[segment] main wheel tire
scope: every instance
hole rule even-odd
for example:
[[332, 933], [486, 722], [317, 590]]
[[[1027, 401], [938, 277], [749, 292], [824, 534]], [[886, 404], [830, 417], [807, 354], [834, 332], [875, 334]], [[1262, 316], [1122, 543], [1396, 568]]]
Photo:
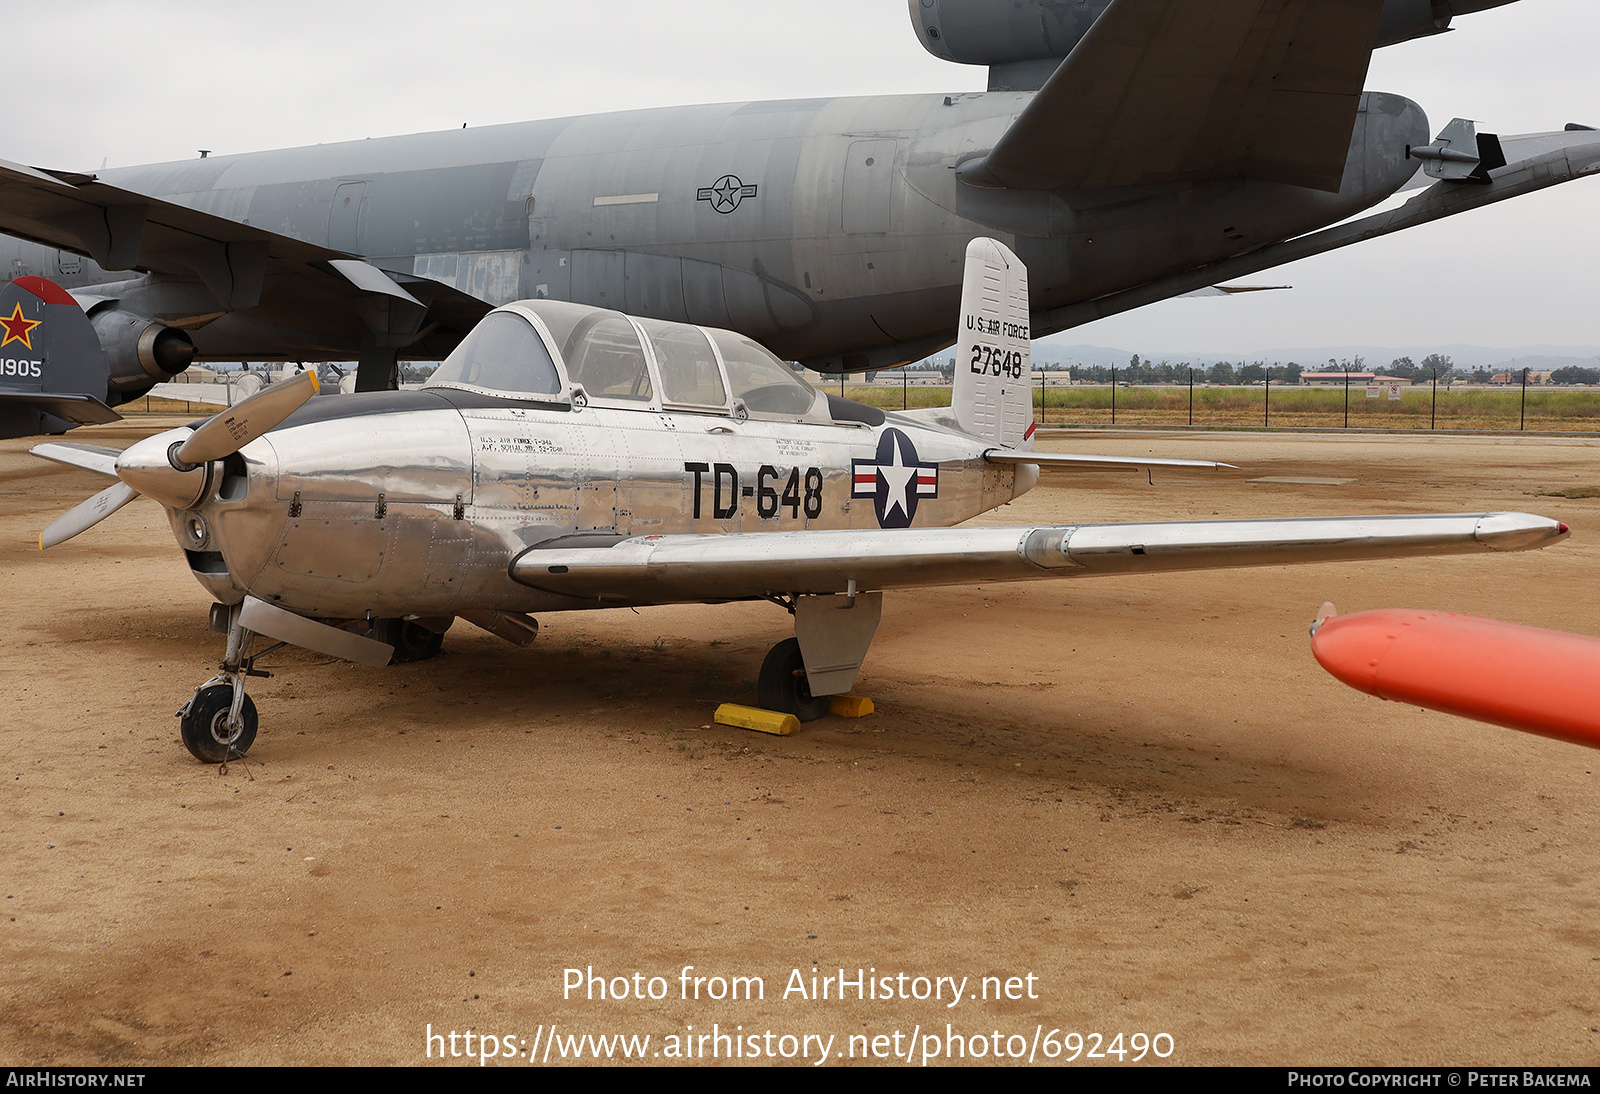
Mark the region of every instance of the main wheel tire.
[[801, 722], [813, 721], [828, 713], [830, 696], [812, 696], [805, 672], [803, 659], [797, 638], [790, 638], [774, 646], [763, 662], [758, 681], [758, 702], [763, 709], [792, 714]]
[[257, 734], [258, 718], [254, 703], [247, 694], [244, 698], [241, 710], [242, 725], [236, 736], [229, 733], [228, 720], [233, 698], [232, 684], [218, 684], [202, 689], [196, 696], [181, 720], [181, 736], [190, 753], [203, 763], [221, 763], [243, 756], [252, 745]]
[[378, 641], [391, 645], [395, 650], [390, 664], [418, 662], [431, 659], [441, 652], [444, 635], [421, 625], [415, 621], [402, 618], [381, 618], [374, 620], [370, 636]]

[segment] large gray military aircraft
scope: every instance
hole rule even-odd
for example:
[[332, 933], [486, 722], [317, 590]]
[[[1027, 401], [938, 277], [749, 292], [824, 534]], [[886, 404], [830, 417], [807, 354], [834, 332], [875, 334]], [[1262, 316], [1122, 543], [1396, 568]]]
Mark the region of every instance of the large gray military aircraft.
[[878, 625], [884, 591], [925, 586], [1537, 548], [1564, 538], [1567, 526], [1525, 513], [950, 528], [1028, 491], [1043, 472], [1220, 466], [1212, 463], [1034, 452], [1027, 273], [1017, 256], [995, 239], [968, 244], [957, 334], [960, 360], [950, 408], [892, 413], [817, 392], [757, 342], [736, 333], [547, 299], [518, 302], [490, 313], [419, 390], [358, 393], [305, 405], [318, 386], [313, 372], [271, 387], [205, 422], [153, 435], [123, 451], [54, 442], [32, 452], [118, 480], [44, 529], [41, 548], [65, 542], [143, 494], [163, 505], [192, 574], [213, 597], [212, 626], [228, 635], [223, 667], [180, 710], [183, 741], [198, 759], [215, 763], [245, 753], [256, 736], [257, 714], [245, 691], [256, 635], [371, 665], [431, 656], [457, 616], [521, 646], [533, 642], [538, 623], [527, 613], [680, 602], [773, 601], [793, 614], [794, 636], [775, 645], [759, 673], [760, 705], [810, 720], [853, 685]]
[[[113, 371], [105, 401], [115, 405], [192, 359], [359, 359], [358, 390], [395, 387], [397, 358], [440, 360], [490, 307], [525, 298], [586, 303], [664, 320], [738, 329], [780, 356], [828, 373], [895, 366], [947, 347], [966, 243], [979, 236], [1003, 237], [1034, 271], [1034, 332], [1041, 336], [1239, 276], [1575, 179], [1600, 169], [1600, 134], [1584, 130], [1500, 139], [1459, 122], [1435, 140], [1421, 107], [1398, 95], [1362, 89], [1373, 49], [1446, 30], [1453, 19], [1509, 0], [909, 0], [916, 36], [935, 56], [990, 68], [987, 93], [751, 102], [635, 111], [226, 156], [85, 174], [0, 163], [0, 230], [35, 242], [0, 247], [0, 269], [48, 276], [70, 290], [89, 312]], [[1409, 184], [1423, 167], [1434, 181], [1401, 208], [1341, 224]], [[165, 360], [152, 350], [159, 332], [170, 350]]]

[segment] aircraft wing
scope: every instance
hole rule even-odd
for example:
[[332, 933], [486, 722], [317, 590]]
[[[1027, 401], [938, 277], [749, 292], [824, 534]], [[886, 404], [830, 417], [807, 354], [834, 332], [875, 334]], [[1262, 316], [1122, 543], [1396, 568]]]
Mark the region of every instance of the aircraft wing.
[[1101, 471], [1136, 471], [1158, 469], [1193, 469], [1208, 470], [1237, 469], [1236, 465], [1208, 461], [1052, 453], [1006, 449], [991, 449], [983, 454], [987, 461], [1001, 464], [1038, 466], [1041, 470], [1086, 472]]
[[1025, 189], [1089, 189], [1241, 177], [1334, 191], [1340, 188], [1370, 56], [1376, 44], [1384, 0], [1114, 0], [985, 158], [961, 166], [961, 177], [972, 184]]
[[1474, 514], [995, 527], [692, 534], [634, 537], [604, 548], [530, 548], [512, 562], [509, 576], [526, 586], [586, 599], [646, 603], [714, 601], [1083, 576], [1533, 549], [1554, 543], [1569, 532], [1564, 524], [1527, 513]]
[[276, 305], [302, 324], [307, 310], [335, 309], [349, 320], [364, 324], [395, 345], [407, 344], [425, 318], [465, 332], [491, 307], [446, 285], [406, 275], [391, 275], [353, 256], [225, 218], [102, 183], [93, 175], [44, 171], [0, 159], [0, 232], [88, 256], [108, 270], [140, 269], [201, 282], [224, 310]]

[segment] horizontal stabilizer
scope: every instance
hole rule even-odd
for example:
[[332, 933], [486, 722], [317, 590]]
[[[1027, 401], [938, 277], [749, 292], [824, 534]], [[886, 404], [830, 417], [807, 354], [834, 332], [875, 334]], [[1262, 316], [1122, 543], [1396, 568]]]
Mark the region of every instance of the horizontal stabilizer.
[[691, 602], [1028, 580], [1101, 574], [1155, 572], [1532, 549], [1552, 544], [1568, 534], [1566, 525], [1528, 513], [1473, 514], [1073, 525], [1038, 527], [979, 527], [670, 535], [631, 538], [605, 548], [528, 549], [513, 561], [509, 575], [522, 585], [601, 602]]
[[39, 392], [14, 392], [0, 389], [0, 402], [26, 406], [79, 425], [103, 424], [122, 420], [122, 416], [99, 399], [86, 394]]
[[1123, 291], [1034, 314], [1034, 333], [1041, 337], [1213, 285], [1480, 208], [1600, 173], [1600, 131], [1571, 130], [1497, 138], [1506, 165], [1488, 172], [1488, 182], [1440, 180], [1418, 192], [1398, 208], [1387, 209], [1328, 228]]

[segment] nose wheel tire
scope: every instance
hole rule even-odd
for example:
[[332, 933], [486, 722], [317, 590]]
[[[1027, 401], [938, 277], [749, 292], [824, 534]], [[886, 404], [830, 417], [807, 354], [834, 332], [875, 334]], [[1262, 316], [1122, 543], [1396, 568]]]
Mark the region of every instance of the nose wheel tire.
[[763, 662], [758, 681], [758, 702], [763, 709], [792, 714], [801, 722], [813, 721], [828, 713], [830, 696], [813, 696], [810, 689], [798, 640], [791, 638], [774, 646]]
[[237, 759], [245, 754], [253, 743], [257, 733], [258, 718], [254, 703], [248, 695], [244, 697], [241, 712], [241, 725], [236, 732], [231, 731], [228, 723], [233, 700], [232, 684], [217, 684], [200, 689], [181, 719], [181, 735], [186, 748], [201, 762], [215, 764]]

